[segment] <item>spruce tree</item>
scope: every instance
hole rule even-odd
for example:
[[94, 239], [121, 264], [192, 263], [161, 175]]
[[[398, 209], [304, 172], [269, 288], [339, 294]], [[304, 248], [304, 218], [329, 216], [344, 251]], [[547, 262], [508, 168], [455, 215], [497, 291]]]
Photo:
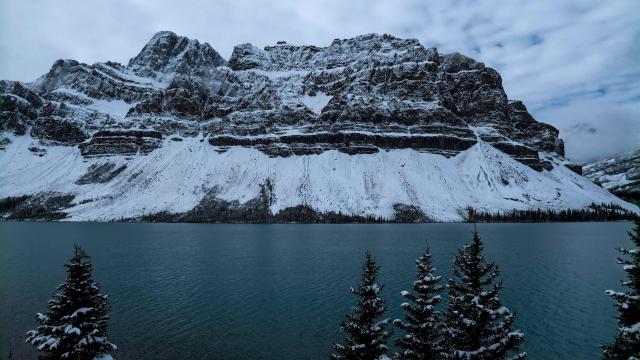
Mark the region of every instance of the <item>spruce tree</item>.
[[496, 264], [487, 262], [483, 255], [483, 246], [477, 233], [474, 228], [472, 243], [459, 249], [454, 259], [453, 268], [454, 278], [448, 281], [449, 304], [446, 317], [445, 344], [448, 359], [489, 359], [494, 360], [505, 359], [510, 356], [512, 360], [526, 358], [526, 353], [510, 354], [518, 349], [524, 337], [520, 331], [510, 330], [516, 316], [502, 305], [499, 296], [502, 289], [502, 282], [495, 282], [500, 273]]
[[107, 340], [107, 327], [109, 304], [107, 295], [100, 294], [98, 285], [92, 279], [92, 270], [90, 258], [80, 246], [74, 245], [74, 255], [65, 266], [67, 274], [65, 282], [59, 285], [53, 299], [49, 301], [47, 314], [37, 313], [36, 318], [40, 325], [34, 330], [28, 332], [26, 342], [31, 344], [44, 353], [40, 358], [47, 359], [58, 359], [91, 360], [98, 357], [109, 358], [108, 353], [117, 350], [116, 346]]
[[421, 360], [426, 359], [441, 359], [443, 350], [441, 341], [443, 326], [441, 312], [435, 308], [442, 300], [440, 293], [444, 287], [439, 284], [441, 277], [435, 275], [435, 269], [432, 265], [430, 251], [427, 244], [421, 257], [415, 261], [417, 270], [417, 278], [413, 283], [413, 293], [405, 290], [401, 293], [408, 301], [401, 305], [405, 314], [403, 320], [397, 319], [393, 323], [407, 333], [395, 342], [402, 351], [395, 356], [399, 359]]
[[366, 259], [361, 271], [361, 282], [358, 289], [351, 288], [351, 292], [358, 297], [357, 303], [350, 314], [348, 314], [342, 324], [341, 329], [345, 334], [344, 344], [334, 344], [335, 354], [330, 355], [331, 359], [360, 360], [375, 360], [384, 357], [388, 352], [387, 340], [391, 334], [386, 330], [389, 319], [380, 319], [385, 311], [385, 302], [378, 296], [383, 286], [376, 284], [379, 268], [370, 252], [366, 252]]
[[629, 232], [629, 236], [635, 247], [631, 249], [621, 248], [618, 249], [622, 255], [618, 260], [619, 264], [623, 265], [623, 268], [627, 275], [627, 280], [622, 283], [628, 290], [625, 292], [617, 292], [609, 289], [605, 292], [616, 301], [619, 314], [618, 319], [618, 330], [613, 344], [603, 345], [603, 358], [607, 360], [623, 360], [640, 358], [640, 218], [636, 218], [633, 231]]

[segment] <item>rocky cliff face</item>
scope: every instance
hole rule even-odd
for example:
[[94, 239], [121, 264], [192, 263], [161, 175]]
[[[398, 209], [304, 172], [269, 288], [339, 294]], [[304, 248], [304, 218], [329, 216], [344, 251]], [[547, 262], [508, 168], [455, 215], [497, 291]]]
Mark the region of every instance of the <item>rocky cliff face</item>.
[[[5, 127], [18, 127], [19, 132], [34, 124], [32, 136], [75, 145], [98, 130], [111, 129], [152, 128], [167, 136], [177, 133], [186, 136], [204, 135], [217, 150], [224, 151], [231, 146], [252, 146], [272, 156], [315, 154], [334, 149], [352, 154], [377, 152], [382, 149], [413, 149], [450, 156], [467, 149], [480, 138], [538, 171], [551, 165], [539, 159], [539, 151], [563, 155], [563, 145], [556, 129], [533, 119], [521, 102], [508, 100], [496, 71], [458, 53], [441, 55], [434, 49], [426, 49], [415, 40], [369, 34], [346, 40], [335, 40], [329, 47], [297, 46], [281, 43], [261, 49], [245, 43], [236, 47], [228, 63], [208, 44], [178, 36], [170, 32], [159, 32], [126, 67], [111, 62], [88, 65], [71, 60], [58, 60], [48, 73], [32, 84], [6, 83], [2, 92], [7, 99], [2, 108], [12, 120], [5, 120]], [[131, 108], [118, 119], [91, 106], [95, 99], [112, 102], [119, 100]], [[51, 130], [55, 122], [66, 129]], [[122, 153], [129, 153], [131, 148], [124, 146]]]
[[[229, 61], [224, 60], [209, 44], [179, 36], [171, 32], [158, 32], [126, 66], [111, 62], [88, 65], [72, 60], [57, 60], [48, 73], [30, 84], [8, 81], [0, 81], [0, 152], [0, 160], [13, 167], [9, 154], [13, 142], [24, 143], [29, 155], [44, 159], [54, 157], [54, 153], [74, 154], [88, 163], [107, 157], [123, 157], [127, 161], [161, 152], [165, 155], [186, 144], [197, 144], [200, 156], [219, 157], [239, 149], [255, 151], [268, 158], [294, 163], [303, 157], [306, 168], [290, 170], [308, 177], [308, 168], [321, 155], [339, 153], [357, 158], [380, 158], [384, 153], [399, 154], [408, 151], [451, 160], [487, 146], [542, 176], [565, 164], [563, 143], [554, 127], [534, 120], [522, 102], [509, 100], [502, 87], [500, 75], [493, 69], [460, 54], [441, 54], [435, 49], [424, 48], [417, 40], [372, 34], [334, 41], [327, 47], [289, 45], [283, 42], [260, 49], [250, 44], [236, 45]], [[389, 198], [390, 204], [356, 205], [344, 208], [346, 213], [386, 214], [399, 204], [426, 209], [414, 194], [411, 201]], [[301, 185], [301, 189], [288, 204], [314, 207], [309, 198], [319, 196], [314, 189]], [[255, 175], [254, 184], [226, 200], [240, 200], [250, 195], [257, 185], [278, 175], [266, 172]], [[519, 195], [518, 207], [555, 205], [531, 200], [536, 194]], [[0, 183], [7, 195], [21, 192], [5, 174]], [[84, 188], [72, 181], [79, 187], [63, 191], [80, 194]], [[135, 169], [127, 166], [113, 181]], [[185, 158], [172, 160], [184, 162], [196, 161], [187, 153]], [[421, 186], [405, 180], [405, 189]], [[367, 184], [366, 192], [376, 192], [375, 184]], [[508, 176], [503, 174], [502, 185], [509, 186]], [[205, 186], [209, 179], [198, 179], [199, 187]], [[193, 189], [199, 200], [205, 194]], [[227, 185], [217, 185], [217, 194]], [[11, 177], [21, 176], [17, 168]], [[247, 181], [242, 177], [228, 181]], [[378, 194], [380, 198], [396, 195]]]
[[622, 155], [618, 157], [607, 159], [593, 163], [588, 164], [582, 167], [583, 174], [588, 178], [615, 194], [626, 200], [639, 204], [640, 202], [640, 150], [634, 152]]
[[163, 31], [154, 35], [138, 55], [130, 60], [127, 68], [131, 70], [135, 73], [143, 77], [162, 78], [168, 74], [179, 74], [205, 77], [214, 72], [217, 67], [225, 65], [226, 61], [207, 43], [200, 44], [199, 40], [194, 40], [179, 36], [172, 32], [167, 31]]

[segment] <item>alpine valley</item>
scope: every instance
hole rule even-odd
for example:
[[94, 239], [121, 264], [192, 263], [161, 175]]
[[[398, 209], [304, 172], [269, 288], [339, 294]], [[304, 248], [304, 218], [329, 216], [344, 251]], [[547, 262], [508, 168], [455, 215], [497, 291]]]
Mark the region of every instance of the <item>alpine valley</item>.
[[61, 219], [81, 221], [108, 221], [131, 219], [178, 221], [233, 221], [262, 222], [361, 218], [406, 221], [464, 221], [469, 208], [494, 213], [515, 210], [585, 210], [601, 204], [638, 213], [638, 207], [623, 201], [581, 175], [580, 168], [565, 160], [563, 143], [554, 127], [534, 120], [522, 102], [508, 99], [497, 71], [459, 53], [445, 54], [422, 46], [417, 40], [370, 34], [333, 42], [327, 47], [289, 45], [285, 41], [260, 49], [250, 44], [237, 45], [228, 61], [209, 45], [165, 31], [156, 34], [126, 66], [111, 61], [90, 65], [71, 60], [57, 60], [48, 73], [31, 83], [0, 81], [0, 214], [7, 219]]

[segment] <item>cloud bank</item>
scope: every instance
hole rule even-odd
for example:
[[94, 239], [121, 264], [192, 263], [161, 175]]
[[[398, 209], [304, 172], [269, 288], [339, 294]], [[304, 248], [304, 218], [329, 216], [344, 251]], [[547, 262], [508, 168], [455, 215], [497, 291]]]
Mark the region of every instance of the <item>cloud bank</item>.
[[346, 38], [369, 32], [388, 33], [401, 37], [418, 38], [424, 46], [436, 46], [442, 53], [456, 51], [484, 62], [501, 73], [504, 87], [511, 98], [522, 99], [536, 118], [559, 128], [567, 143], [568, 156], [579, 162], [640, 147], [640, 11], [636, 0], [593, 1], [589, 0], [538, 1], [484, 0], [427, 1], [423, 0], [279, 1], [266, 2], [254, 0], [180, 1], [117, 0], [100, 2], [43, 0], [39, 1], [0, 0], [0, 78], [31, 81], [47, 71], [57, 58], [70, 58], [89, 63], [110, 60], [126, 63], [157, 30], [167, 30], [208, 42], [227, 59], [234, 45], [248, 41], [260, 47], [285, 39], [288, 43], [327, 45], [335, 38]]

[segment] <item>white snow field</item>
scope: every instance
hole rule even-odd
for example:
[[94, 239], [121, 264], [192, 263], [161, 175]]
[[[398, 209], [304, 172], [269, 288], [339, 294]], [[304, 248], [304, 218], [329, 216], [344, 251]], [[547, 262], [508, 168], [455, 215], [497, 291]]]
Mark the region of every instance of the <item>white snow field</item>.
[[[318, 155], [270, 157], [253, 148], [233, 147], [221, 154], [202, 137], [188, 138], [178, 142], [165, 139], [163, 146], [147, 155], [83, 158], [76, 146], [48, 146], [46, 155], [40, 158], [27, 149], [38, 141], [28, 136], [9, 136], [11, 143], [0, 154], [0, 198], [44, 192], [56, 192], [75, 195], [74, 206], [66, 210], [71, 221], [108, 221], [165, 211], [176, 213], [191, 210], [212, 188], [217, 188], [217, 196], [224, 200], [238, 200], [241, 204], [258, 196], [261, 184], [271, 179], [275, 200], [270, 208], [273, 214], [284, 208], [304, 204], [320, 212], [332, 211], [358, 215], [372, 215], [394, 218], [393, 205], [399, 203], [417, 206], [433, 221], [463, 221], [468, 206], [493, 212], [517, 209], [581, 209], [592, 203], [610, 203], [638, 213], [638, 207], [625, 202], [563, 166], [560, 159], [547, 158], [555, 163], [552, 171], [537, 172], [482, 141], [452, 158], [408, 149], [383, 151], [373, 154], [348, 155], [337, 151], [327, 151]], [[79, 185], [75, 184], [91, 165], [107, 163], [127, 166], [125, 170], [107, 183]]]

